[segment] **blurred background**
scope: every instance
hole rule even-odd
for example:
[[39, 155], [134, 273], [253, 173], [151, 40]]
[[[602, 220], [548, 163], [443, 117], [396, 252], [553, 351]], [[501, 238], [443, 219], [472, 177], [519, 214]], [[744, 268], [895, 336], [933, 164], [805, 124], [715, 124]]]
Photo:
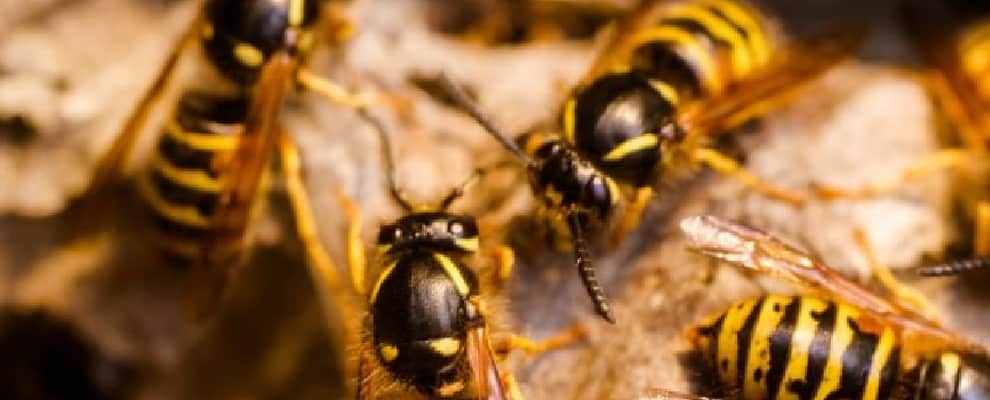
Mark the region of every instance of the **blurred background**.
[[[163, 261], [150, 242], [145, 213], [129, 185], [92, 202], [101, 210], [99, 219], [78, 201], [98, 161], [196, 13], [200, 2], [181, 0], [0, 0], [0, 398], [11, 399], [322, 399], [343, 397], [344, 380], [339, 361], [354, 354], [328, 333], [362, 310], [323, 310], [292, 224], [282, 178], [273, 173], [266, 210], [253, 227], [258, 241], [218, 315], [206, 324], [192, 324], [183, 316], [182, 299], [188, 271]], [[988, 339], [986, 274], [967, 279], [917, 279], [905, 269], [968, 252], [967, 220], [955, 206], [966, 190], [951, 174], [935, 174], [882, 197], [852, 201], [811, 201], [801, 209], [770, 200], [701, 168], [664, 183], [636, 232], [617, 249], [599, 243], [593, 251], [601, 279], [616, 305], [618, 325], [605, 325], [593, 315], [568, 253], [556, 253], [533, 235], [533, 199], [520, 171], [503, 171], [475, 186], [454, 209], [483, 217], [495, 240], [514, 245], [518, 253], [515, 276], [500, 292], [499, 325], [539, 339], [581, 320], [587, 324], [588, 339], [574, 346], [535, 357], [512, 353], [502, 368], [514, 372], [529, 399], [631, 399], [651, 387], [707, 391], [710, 381], [691, 359], [682, 331], [704, 316], [720, 311], [733, 301], [763, 293], [795, 293], [792, 288], [747, 275], [687, 252], [676, 227], [680, 217], [708, 213], [737, 219], [780, 235], [862, 283], [870, 282], [865, 256], [853, 241], [853, 230], [864, 229], [880, 260], [934, 301], [949, 326], [980, 340]], [[474, 167], [510, 157], [469, 119], [434, 101], [410, 82], [412, 77], [444, 71], [465, 84], [496, 123], [515, 134], [552, 122], [569, 90], [591, 64], [610, 22], [631, 9], [633, 0], [355, 0], [331, 5], [353, 24], [353, 34], [342, 44], [323, 43], [308, 61], [311, 69], [357, 92], [388, 92], [404, 99], [400, 106], [375, 109], [395, 139], [400, 185], [421, 201], [433, 200], [466, 177]], [[766, 180], [800, 190], [817, 183], [855, 185], [889, 177], [943, 145], [942, 121], [915, 72], [924, 63], [902, 33], [896, 1], [755, 1], [783, 42], [835, 24], [865, 24], [869, 34], [857, 57], [831, 71], [794, 102], [722, 139], [719, 144]], [[364, 209], [364, 238], [370, 243], [378, 226], [402, 214], [387, 195], [376, 135], [353, 111], [308, 93], [292, 94], [281, 117], [301, 151], [305, 178], [322, 242], [343, 267], [345, 220], [334, 194], [345, 192]], [[138, 142], [128, 176], [142, 166], [165, 117], [183, 88], [196, 83], [204, 67], [197, 48], [184, 51], [174, 81]]]

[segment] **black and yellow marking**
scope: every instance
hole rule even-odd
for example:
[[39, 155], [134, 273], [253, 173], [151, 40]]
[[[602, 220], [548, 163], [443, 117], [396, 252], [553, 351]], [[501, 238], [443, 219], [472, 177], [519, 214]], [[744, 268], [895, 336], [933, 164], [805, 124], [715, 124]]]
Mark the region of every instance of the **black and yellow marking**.
[[800, 399], [804, 400], [847, 399], [873, 400], [889, 398], [900, 367], [900, 348], [894, 330], [866, 319], [861, 311], [848, 305], [807, 297], [766, 296], [740, 302], [688, 332], [695, 345], [716, 369], [721, 383], [740, 391], [742, 400], [776, 399]]
[[139, 178], [140, 193], [149, 207], [163, 239], [168, 242], [163, 248], [186, 258], [195, 257], [198, 243], [211, 237], [211, 220], [220, 204], [220, 194], [225, 184], [220, 160], [229, 159], [237, 147], [243, 118], [247, 111], [247, 99], [239, 96], [214, 96], [201, 93], [187, 93], [180, 101], [177, 109], [165, 127], [165, 132], [161, 136], [149, 166]]
[[[768, 63], [772, 52], [772, 45], [759, 13], [732, 0], [703, 0], [676, 4], [659, 14], [659, 18], [653, 26], [633, 34], [633, 44], [625, 69], [644, 71], [649, 78], [668, 82], [683, 94], [698, 94], [711, 95], [721, 93], [734, 82], [744, 78]], [[674, 74], [670, 76], [669, 63], [677, 63], [691, 73], [690, 77]]]

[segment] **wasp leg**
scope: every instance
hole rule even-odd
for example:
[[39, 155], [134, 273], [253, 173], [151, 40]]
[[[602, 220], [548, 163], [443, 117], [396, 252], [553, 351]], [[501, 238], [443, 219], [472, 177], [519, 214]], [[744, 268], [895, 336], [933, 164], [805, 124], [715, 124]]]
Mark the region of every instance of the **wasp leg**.
[[496, 272], [496, 276], [499, 284], [503, 284], [511, 279], [514, 270], [515, 258], [515, 253], [512, 248], [504, 245], [497, 245], [492, 250], [492, 256], [495, 260]]
[[504, 388], [509, 400], [525, 400], [525, 397], [522, 393], [520, 389], [517, 381], [514, 375], [510, 372], [503, 372], [498, 376], [503, 388]]
[[360, 209], [354, 201], [343, 192], [339, 191], [337, 194], [338, 200], [345, 212], [349, 221], [347, 233], [347, 255], [349, 271], [354, 290], [363, 297], [367, 290], [365, 277], [366, 259], [364, 248], [364, 244], [361, 238], [361, 230], [362, 218]]
[[662, 388], [651, 388], [646, 391], [644, 396], [638, 398], [638, 400], [673, 400], [677, 399], [684, 400], [719, 400], [722, 398], [716, 398], [699, 396], [688, 393], [680, 392]]
[[637, 188], [634, 200], [626, 211], [620, 224], [616, 229], [611, 238], [611, 243], [613, 247], [618, 247], [624, 239], [640, 222], [645, 209], [654, 195], [653, 189], [648, 187]]
[[854, 232], [855, 241], [866, 258], [874, 277], [883, 287], [887, 289], [900, 304], [918, 311], [921, 315], [934, 321], [940, 321], [939, 311], [925, 296], [915, 289], [899, 281], [893, 274], [887, 266], [879, 262], [866, 234], [862, 229], [857, 228]]
[[[347, 348], [359, 342], [356, 308], [340, 276], [340, 271], [327, 250], [320, 241], [308, 195], [303, 182], [300, 160], [297, 147], [284, 132], [280, 135], [279, 148], [282, 171], [286, 181], [287, 192], [295, 219], [296, 232], [303, 245], [309, 260], [310, 272], [316, 291], [321, 303], [327, 325], [327, 332], [333, 340], [343, 344], [342, 348]], [[345, 357], [339, 357], [340, 368], [349, 376], [354, 376], [355, 371]]]
[[973, 248], [976, 256], [985, 256], [990, 254], [990, 201], [983, 200], [977, 204], [974, 219], [974, 239]]
[[802, 193], [798, 193], [784, 188], [779, 187], [763, 180], [742, 167], [738, 162], [714, 149], [702, 148], [698, 148], [691, 154], [693, 161], [704, 163], [717, 172], [724, 175], [737, 179], [747, 186], [759, 192], [768, 197], [784, 201], [796, 206], [801, 206], [806, 200], [806, 195]]
[[280, 138], [279, 146], [282, 171], [286, 180], [286, 187], [295, 218], [296, 231], [314, 268], [312, 272], [318, 283], [325, 283], [329, 289], [336, 293], [342, 293], [343, 286], [339, 274], [339, 270], [326, 249], [320, 242], [308, 195], [304, 186], [298, 150], [294, 143], [283, 133]]
[[815, 185], [815, 191], [818, 197], [829, 199], [851, 199], [872, 197], [888, 193], [911, 182], [933, 174], [942, 170], [962, 166], [966, 162], [972, 160], [970, 151], [965, 149], [943, 149], [930, 154], [917, 163], [905, 169], [895, 176], [856, 188], [845, 189], [824, 185]]
[[587, 333], [583, 323], [575, 323], [569, 327], [544, 340], [537, 340], [512, 333], [508, 333], [496, 340], [493, 346], [496, 353], [501, 355], [505, 355], [515, 349], [521, 349], [529, 355], [537, 355], [544, 352], [568, 346], [577, 342], [585, 338]]

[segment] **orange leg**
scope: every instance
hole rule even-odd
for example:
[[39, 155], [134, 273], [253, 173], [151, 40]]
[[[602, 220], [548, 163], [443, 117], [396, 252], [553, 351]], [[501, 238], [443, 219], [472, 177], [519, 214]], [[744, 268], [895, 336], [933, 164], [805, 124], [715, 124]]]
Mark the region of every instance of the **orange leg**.
[[878, 261], [866, 234], [862, 229], [857, 228], [854, 232], [856, 242], [866, 258], [873, 274], [876, 280], [889, 291], [894, 298], [903, 306], [916, 310], [922, 315], [934, 321], [940, 320], [938, 310], [925, 296], [915, 289], [900, 282], [893, 274], [888, 267], [882, 264]]

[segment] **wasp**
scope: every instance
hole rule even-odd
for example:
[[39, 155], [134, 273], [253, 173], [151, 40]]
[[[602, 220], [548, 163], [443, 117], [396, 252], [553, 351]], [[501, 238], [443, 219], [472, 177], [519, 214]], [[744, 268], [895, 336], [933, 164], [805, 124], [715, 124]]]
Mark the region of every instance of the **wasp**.
[[524, 0], [492, 1], [488, 0], [471, 0], [473, 1], [436, 2], [429, 8], [428, 19], [435, 30], [485, 45], [512, 45], [539, 42], [546, 42], [566, 39], [571, 40], [589, 39], [604, 25], [629, 11], [627, 6], [596, 1]]
[[[484, 168], [479, 169], [435, 205], [415, 204], [396, 184], [389, 134], [377, 119], [370, 120], [381, 138], [390, 195], [407, 214], [393, 222], [380, 227], [377, 237], [377, 263], [367, 263], [361, 236], [361, 213], [357, 205], [345, 195], [340, 194], [340, 201], [350, 221], [347, 233], [348, 262], [353, 289], [367, 300], [367, 316], [362, 323], [357, 374], [357, 399], [376, 399], [393, 395], [401, 397], [414, 393], [430, 398], [453, 399], [523, 399], [511, 373], [499, 373], [495, 356], [519, 347], [533, 354], [569, 344], [583, 336], [582, 326], [576, 325], [556, 336], [539, 342], [513, 334], [493, 339], [492, 327], [496, 312], [489, 299], [492, 295], [468, 262], [481, 251], [479, 224], [473, 216], [449, 212], [448, 208], [486, 172]], [[493, 253], [499, 255], [496, 279], [507, 279], [513, 256], [503, 254], [508, 248], [500, 247]], [[370, 269], [378, 276], [370, 286], [365, 279]]]
[[[668, 4], [647, 0], [620, 22], [614, 37], [566, 101], [559, 117], [559, 133], [537, 131], [522, 138], [522, 147], [491, 123], [464, 94], [458, 95], [460, 107], [475, 118], [526, 167], [532, 189], [563, 238], [570, 236], [579, 274], [599, 316], [611, 322], [615, 321], [590, 259], [585, 233], [611, 218], [622, 200], [632, 199], [612, 238], [615, 244], [637, 225], [658, 181], [690, 165], [703, 164], [739, 180], [763, 194], [795, 204], [803, 203], [804, 195], [767, 183], [742, 168], [735, 160], [705, 145], [705, 141], [793, 98], [799, 88], [851, 53], [861, 34], [854, 29], [813, 36], [786, 46], [773, 46], [762, 16], [749, 6], [729, 0], [698, 0]], [[449, 84], [451, 93], [460, 91], [454, 84]]]
[[208, 88], [184, 90], [165, 125], [149, 164], [138, 177], [138, 191], [149, 207], [159, 238], [155, 241], [168, 254], [193, 268], [191, 298], [193, 318], [200, 320], [213, 313], [232, 274], [245, 260], [251, 241], [251, 223], [260, 206], [267, 171], [273, 151], [277, 148], [298, 231], [313, 264], [313, 273], [323, 281], [335, 282], [332, 261], [319, 243], [300, 174], [298, 151], [280, 124], [279, 117], [285, 96], [295, 87], [305, 88], [342, 104], [360, 108], [366, 101], [308, 70], [304, 64], [316, 41], [325, 4], [318, 0], [207, 0], [190, 26], [173, 47], [154, 82], [148, 88], [97, 167], [89, 189], [92, 193], [118, 180], [149, 114], [153, 111], [168, 86], [183, 52], [195, 41], [215, 75], [203, 73], [200, 80], [213, 81]]
[[990, 396], [990, 359], [983, 348], [961, 337], [909, 307], [905, 299], [888, 300], [843, 277], [827, 266], [765, 233], [736, 223], [707, 216], [684, 219], [681, 224], [691, 248], [705, 255], [751, 270], [771, 275], [809, 290], [812, 294], [800, 296], [768, 295], [735, 303], [725, 311], [710, 317], [687, 331], [687, 336], [717, 372], [719, 380], [747, 400], [775, 398], [854, 399], [975, 399]]

